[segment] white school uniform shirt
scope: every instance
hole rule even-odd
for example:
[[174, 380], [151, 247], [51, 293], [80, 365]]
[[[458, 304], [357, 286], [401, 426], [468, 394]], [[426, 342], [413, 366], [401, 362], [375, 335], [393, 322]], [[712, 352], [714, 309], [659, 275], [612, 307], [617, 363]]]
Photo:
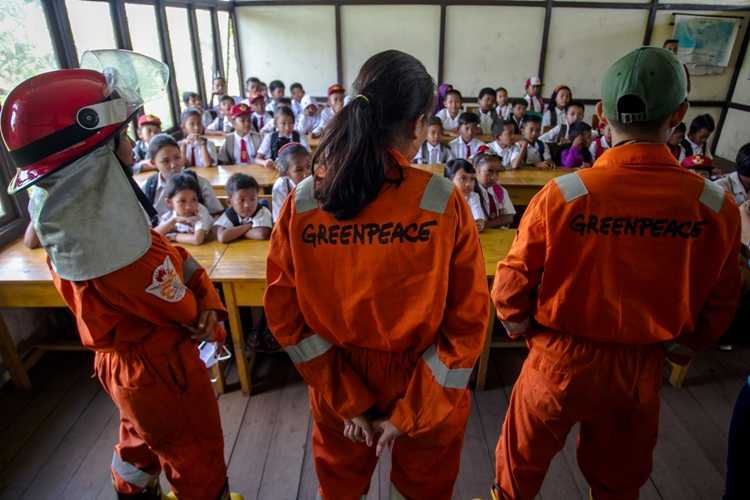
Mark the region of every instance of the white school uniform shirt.
[[[198, 174], [197, 177], [204, 203], [210, 213], [220, 213], [224, 208], [215, 195], [213, 188], [208, 180]], [[168, 208], [165, 193], [166, 183], [157, 171], [157, 185], [153, 205], [160, 218], [171, 209]], [[140, 185], [141, 189], [145, 191], [146, 179]]]
[[500, 157], [502, 161], [502, 165], [506, 167], [510, 165], [512, 161], [512, 156], [514, 149], [514, 145], [512, 144], [506, 147], [504, 147], [496, 141], [492, 141], [491, 143], [488, 143], [490, 150]]
[[[565, 109], [560, 109], [555, 106], [554, 110], [557, 116], [557, 124], [566, 123], [566, 114]], [[545, 127], [552, 126], [551, 112], [549, 109], [544, 112], [542, 126]]]
[[[504, 187], [499, 186], [503, 193], [503, 201], [501, 202], [495, 195], [494, 190], [488, 189], [478, 183], [477, 184], [479, 191], [479, 197], [486, 208], [490, 216], [494, 218], [500, 215], [515, 215], [516, 213], [508, 192]], [[490, 213], [490, 204], [489, 199], [491, 196], [497, 208], [497, 213], [494, 214]]]
[[748, 195], [747, 191], [739, 178], [739, 174], [735, 171], [715, 181], [714, 182], [724, 189], [727, 192], [733, 195], [733, 196], [738, 206], [748, 200]]
[[244, 139], [247, 145], [248, 159], [248, 164], [253, 163], [253, 159], [256, 155], [256, 152], [253, 140], [253, 133], [251, 132], [246, 135], [242, 137], [236, 132], [234, 132], [234, 159], [237, 164], [240, 164], [241, 140]]
[[460, 110], [455, 117], [451, 117], [447, 109], [448, 108], [443, 108], [435, 115], [442, 121], [444, 130], [455, 130], [459, 128], [459, 117], [461, 114]]
[[291, 108], [295, 116], [296, 117], [297, 117], [303, 112], [303, 108], [302, 107], [301, 102], [292, 99], [291, 106]]
[[[545, 143], [557, 143], [560, 138], [562, 128], [562, 124], [567, 122], [563, 121], [539, 137], [540, 140]], [[570, 126], [567, 127], [566, 137], [570, 137]]]
[[272, 215], [273, 223], [277, 221], [281, 209], [289, 194], [296, 185], [288, 176], [283, 176], [276, 179], [272, 188]]
[[525, 97], [525, 99], [528, 104], [527, 110], [531, 112], [536, 112], [540, 113], [544, 111], [544, 102], [540, 97], [536, 96], [532, 97], [527, 94]]
[[218, 115], [206, 128], [207, 131], [214, 131], [219, 132], [230, 133], [233, 131], [232, 120], [228, 117]]
[[[257, 156], [262, 155], [267, 159], [271, 158], [270, 157], [271, 147], [272, 133], [269, 133], [264, 136], [260, 145], [257, 152]], [[299, 143], [309, 152], [310, 150], [308, 145], [303, 134], [300, 134], [300, 139]], [[292, 136], [288, 136], [291, 141], [293, 138]], [[287, 136], [279, 136], [282, 137], [287, 137]]]
[[[438, 143], [437, 145], [433, 145], [426, 140], [425, 143], [427, 148], [428, 156], [423, 163], [430, 164], [441, 164], [440, 158], [442, 153], [442, 143]], [[415, 163], [422, 163], [422, 147], [420, 147], [413, 161]], [[445, 163], [455, 158], [452, 149], [449, 148]]]
[[321, 122], [321, 113], [317, 113], [311, 116], [308, 115], [303, 112], [303, 113], [299, 115], [296, 122], [295, 129], [298, 132], [302, 135], [308, 135], [312, 133], [318, 127]]
[[[271, 212], [264, 205], [259, 205], [253, 215], [249, 217], [242, 217], [238, 216], [241, 225], [244, 224], [248, 224], [252, 223], [252, 228], [263, 227], [272, 228], [273, 225]], [[228, 229], [235, 227], [234, 225], [227, 215], [226, 216], [226, 210], [212, 225], [222, 227]]]
[[251, 120], [254, 124], [257, 122], [260, 129], [257, 133], [264, 134], [271, 132], [275, 127], [274, 120], [272, 116], [267, 112], [263, 115], [253, 112], [251, 116]]
[[[542, 151], [540, 152], [536, 143], [533, 144], [529, 143], [526, 152], [526, 158], [522, 165], [533, 165], [542, 161], [547, 161], [551, 160], [551, 155], [548, 146], [542, 141]], [[514, 161], [521, 153], [521, 146], [518, 144], [514, 144], [511, 156], [511, 161]]]
[[467, 155], [467, 145], [460, 136], [448, 143], [455, 159], [472, 159], [478, 152], [479, 147], [484, 145], [484, 143], [475, 138], [468, 143], [469, 150]]
[[322, 135], [325, 128], [335, 114], [332, 108], [326, 106], [319, 115], [319, 122], [314, 128], [312, 132], [315, 135]]
[[496, 111], [498, 115], [501, 119], [506, 120], [510, 117], [512, 109], [512, 105], [509, 103], [506, 104], [500, 107], [500, 105], [496, 106]]
[[[704, 147], [694, 142], [686, 135], [685, 140], [689, 143], [692, 148], [692, 155], [701, 155], [711, 157], [708, 151], [704, 151]], [[684, 148], [680, 145], [680, 153], [679, 162], [681, 162], [687, 157], [686, 152]]]
[[[596, 140], [592, 140], [590, 147], [589, 145], [589, 150], [591, 154], [592, 159], [596, 160], [597, 158], [596, 151], [597, 153], [597, 147]], [[601, 146], [605, 151], [612, 146], [607, 142], [606, 137], [602, 135], [600, 139]]]
[[473, 217], [475, 221], [482, 220], [486, 220], [486, 217], [483, 212], [481, 206], [481, 202], [479, 196], [479, 194], [475, 192], [471, 192], [466, 200], [471, 210]]
[[[192, 222], [189, 224], [178, 222], [175, 226], [175, 232], [183, 234], [193, 234], [199, 230], [209, 232], [213, 225], [213, 219], [208, 210], [203, 204], [199, 204], [198, 209], [198, 215], [191, 218]], [[169, 210], [160, 216], [160, 223], [166, 222], [174, 216], [174, 210]]]
[[494, 122], [494, 117], [490, 111], [483, 113], [480, 108], [477, 112], [480, 119], [480, 125], [483, 135], [492, 135], [492, 129]]
[[[186, 144], [185, 151], [185, 156], [186, 166], [191, 167], [207, 167], [213, 165], [217, 165], [218, 151], [213, 141], [207, 140], [206, 143], [208, 154], [211, 159], [211, 165], [204, 164], [200, 150], [200, 146], [197, 144]], [[186, 165], [192, 157], [194, 150], [195, 165]], [[180, 144], [184, 143], [186, 140], [181, 140]]]

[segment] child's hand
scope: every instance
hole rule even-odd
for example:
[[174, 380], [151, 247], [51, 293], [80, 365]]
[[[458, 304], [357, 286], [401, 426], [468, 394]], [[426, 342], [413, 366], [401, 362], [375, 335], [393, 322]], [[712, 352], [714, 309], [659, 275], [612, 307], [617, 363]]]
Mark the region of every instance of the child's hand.
[[186, 140], [189, 143], [195, 143], [198, 139], [198, 135], [193, 133], [191, 133], [187, 135]]
[[265, 168], [271, 169], [275, 169], [275, 164], [273, 160], [269, 159], [267, 160], [266, 160], [264, 164]]
[[380, 420], [373, 423], [376, 432], [380, 434], [376, 449], [376, 456], [380, 457], [381, 453], [387, 448], [391, 448], [396, 438], [403, 434], [401, 431], [388, 420]]
[[478, 231], [481, 232], [485, 229], [485, 225], [486, 223], [485, 219], [478, 219], [480, 220], [476, 220], [476, 223]]
[[350, 420], [345, 420], [344, 435], [346, 437], [354, 442], [364, 443], [369, 447], [373, 445], [375, 434], [369, 421], [363, 414]]
[[218, 322], [218, 317], [216, 311], [212, 310], [203, 310], [200, 315], [198, 321], [195, 326], [187, 325], [182, 325], [192, 333], [191, 338], [195, 340], [212, 342], [216, 340], [215, 336], [216, 332], [216, 326]]
[[525, 139], [521, 139], [517, 141], [517, 143], [523, 152], [524, 151], [527, 149], [527, 148], [529, 144], [527, 140]]
[[[580, 135], [575, 138], [575, 139], [572, 144], [574, 147], [581, 148], [583, 145], [584, 141], [584, 137]], [[570, 142], [569, 139], [565, 138], [564, 141]]]

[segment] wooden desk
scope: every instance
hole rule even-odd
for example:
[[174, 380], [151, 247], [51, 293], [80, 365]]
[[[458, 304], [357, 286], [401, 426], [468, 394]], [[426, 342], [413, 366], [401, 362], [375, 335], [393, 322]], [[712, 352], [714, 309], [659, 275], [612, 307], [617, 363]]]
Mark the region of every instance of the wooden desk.
[[514, 205], [528, 205], [533, 196], [549, 181], [557, 177], [574, 171], [574, 169], [563, 169], [545, 170], [528, 168], [513, 170], [506, 170], [498, 173], [497, 182], [507, 189]]
[[[270, 190], [278, 176], [277, 170], [269, 169], [259, 165], [251, 164], [253, 165], [228, 165], [215, 167], [197, 168], [190, 169], [198, 175], [208, 180], [211, 184], [217, 196], [225, 195], [225, 189], [226, 183], [230, 176], [236, 173], [244, 173], [255, 178], [262, 190]], [[153, 172], [145, 172], [134, 176], [136, 181], [141, 185]]]
[[[29, 249], [19, 240], [0, 251], [0, 308], [36, 308], [67, 307], [53, 285], [52, 278], [46, 264], [47, 256], [43, 249]], [[33, 353], [28, 362], [23, 362], [1, 316], [0, 319], [0, 353], [14, 383], [21, 388], [30, 389], [31, 385], [27, 371], [45, 350], [55, 350], [54, 346], [46, 345], [35, 350], [38, 354]], [[183, 245], [204, 268], [210, 273], [219, 262], [227, 246], [214, 241], [200, 246]]]
[[442, 164], [416, 164], [412, 163], [411, 167], [426, 171], [439, 176], [444, 176], [445, 172], [445, 166]]

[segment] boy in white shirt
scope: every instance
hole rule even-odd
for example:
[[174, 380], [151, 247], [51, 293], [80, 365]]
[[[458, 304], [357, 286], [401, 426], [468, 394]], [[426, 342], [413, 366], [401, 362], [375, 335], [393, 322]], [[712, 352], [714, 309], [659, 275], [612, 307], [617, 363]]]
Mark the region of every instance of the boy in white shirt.
[[521, 134], [521, 131], [524, 121], [528, 107], [528, 103], [523, 99], [518, 98], [512, 100], [511, 106], [511, 114], [509, 119], [513, 123], [514, 129], [514, 135], [517, 135]]
[[482, 210], [479, 195], [476, 191], [476, 171], [472, 164], [465, 160], [459, 159], [448, 161], [446, 172], [447, 176], [451, 178], [454, 184], [462, 195], [470, 208], [479, 232], [483, 232], [486, 222], [486, 216]]
[[229, 133], [233, 131], [230, 115], [231, 109], [235, 102], [233, 97], [228, 95], [223, 95], [220, 99], [216, 118], [206, 128], [207, 131]]
[[481, 129], [483, 135], [491, 135], [494, 125], [499, 119], [495, 108], [496, 97], [494, 89], [487, 87], [480, 90], [478, 97], [480, 125]]
[[450, 142], [450, 148], [455, 159], [471, 159], [479, 153], [479, 148], [485, 144], [474, 137], [479, 124], [479, 119], [478, 115], [472, 112], [463, 112], [459, 117], [459, 136]]
[[312, 134], [313, 137], [320, 137], [329, 121], [344, 107], [345, 91], [344, 87], [339, 84], [333, 84], [327, 88], [328, 107], [323, 110], [320, 115], [320, 120], [317, 126], [313, 129]]
[[740, 205], [748, 200], [748, 190], [750, 190], [750, 142], [741, 147], [736, 158], [736, 171], [733, 172], [715, 181], [719, 185], [727, 192], [733, 195], [737, 205]]
[[305, 91], [301, 83], [295, 81], [290, 87], [291, 96], [292, 100], [291, 105], [293, 112], [297, 118], [302, 112], [304, 108], [302, 104], [302, 99], [306, 96]]
[[321, 121], [321, 116], [319, 112], [317, 104], [313, 100], [311, 96], [306, 95], [301, 98], [301, 113], [298, 115], [295, 128], [301, 135], [310, 135], [319, 125]]
[[429, 119], [426, 139], [418, 151], [413, 161], [414, 163], [425, 164], [445, 164], [454, 158], [451, 148], [442, 143], [443, 129], [441, 120], [438, 117], [434, 116]]
[[258, 203], [259, 185], [253, 177], [240, 173], [235, 173], [227, 180], [226, 189], [230, 205], [214, 224], [217, 234], [217, 240], [221, 243], [228, 243], [238, 239], [269, 240], [272, 227], [272, 217], [269, 209]]
[[507, 190], [497, 183], [497, 173], [502, 170], [500, 158], [496, 155], [483, 153], [477, 156], [474, 161], [477, 177], [476, 191], [479, 196], [482, 210], [486, 218], [487, 227], [494, 228], [508, 226], [513, 223], [516, 212]]
[[544, 102], [541, 96], [542, 83], [539, 77], [535, 76], [526, 80], [525, 85], [526, 94], [525, 99], [528, 104], [528, 111], [535, 113], [543, 113], [544, 109]]
[[502, 120], [508, 120], [510, 117], [512, 106], [509, 100], [507, 89], [503, 87], [498, 87], [496, 90], [496, 112]]
[[301, 144], [292, 142], [283, 146], [279, 151], [276, 163], [278, 169], [279, 175], [272, 188], [272, 203], [273, 221], [275, 222], [288, 196], [297, 184], [311, 174], [310, 161], [310, 156], [308, 150]]
[[585, 107], [583, 103], [579, 101], [570, 101], [565, 108], [565, 122], [557, 125], [539, 137], [539, 139], [548, 144], [569, 144], [569, 138], [570, 126], [577, 122], [582, 121], [585, 113]]
[[509, 120], [504, 121], [496, 121], [492, 134], [495, 140], [488, 144], [490, 151], [500, 157], [503, 168], [511, 168], [511, 164], [513, 156], [514, 148], [513, 138], [514, 132], [514, 123]]
[[461, 114], [462, 98], [461, 94], [458, 90], [452, 89], [446, 93], [446, 96], [444, 102], [445, 107], [438, 112], [435, 116], [441, 119], [445, 133], [453, 136], [457, 135], [457, 130], [459, 127], [459, 118]]
[[270, 97], [271, 97], [270, 101], [266, 107], [267, 112], [270, 112], [271, 116], [275, 115], [275, 111], [279, 104], [279, 99], [283, 98], [285, 94], [285, 87], [284, 83], [280, 80], [274, 80], [269, 83]]
[[274, 127], [273, 116], [267, 111], [266, 100], [262, 94], [258, 94], [250, 98], [250, 103], [252, 110], [251, 119], [253, 130], [257, 133], [262, 135], [271, 132]]
[[219, 163], [223, 165], [246, 164], [251, 164], [256, 154], [256, 144], [258, 136], [253, 133], [253, 125], [251, 119], [251, 110], [244, 104], [240, 104], [232, 107], [230, 114], [235, 132], [226, 135], [224, 144], [220, 148], [218, 159]]
[[538, 138], [541, 131], [541, 118], [536, 115], [528, 115], [525, 119], [522, 129], [522, 140], [516, 143], [511, 158], [511, 168], [516, 169], [525, 166], [531, 166], [548, 169], [554, 167], [549, 149], [545, 143]]
[[708, 158], [712, 158], [707, 143], [708, 139], [715, 129], [715, 124], [713, 118], [708, 114], [704, 114], [695, 117], [692, 121], [690, 125], [686, 136], [681, 143], [682, 150], [678, 161], [682, 162], [685, 158], [696, 155], [701, 155]]

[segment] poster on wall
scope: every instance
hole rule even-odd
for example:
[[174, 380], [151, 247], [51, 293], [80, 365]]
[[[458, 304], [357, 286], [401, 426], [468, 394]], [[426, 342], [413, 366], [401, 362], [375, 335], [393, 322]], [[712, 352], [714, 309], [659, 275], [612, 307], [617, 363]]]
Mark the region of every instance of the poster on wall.
[[698, 75], [721, 74], [729, 64], [742, 19], [738, 17], [705, 16], [686, 14], [675, 14], [673, 37], [679, 41], [678, 57], [688, 68], [691, 75]]

